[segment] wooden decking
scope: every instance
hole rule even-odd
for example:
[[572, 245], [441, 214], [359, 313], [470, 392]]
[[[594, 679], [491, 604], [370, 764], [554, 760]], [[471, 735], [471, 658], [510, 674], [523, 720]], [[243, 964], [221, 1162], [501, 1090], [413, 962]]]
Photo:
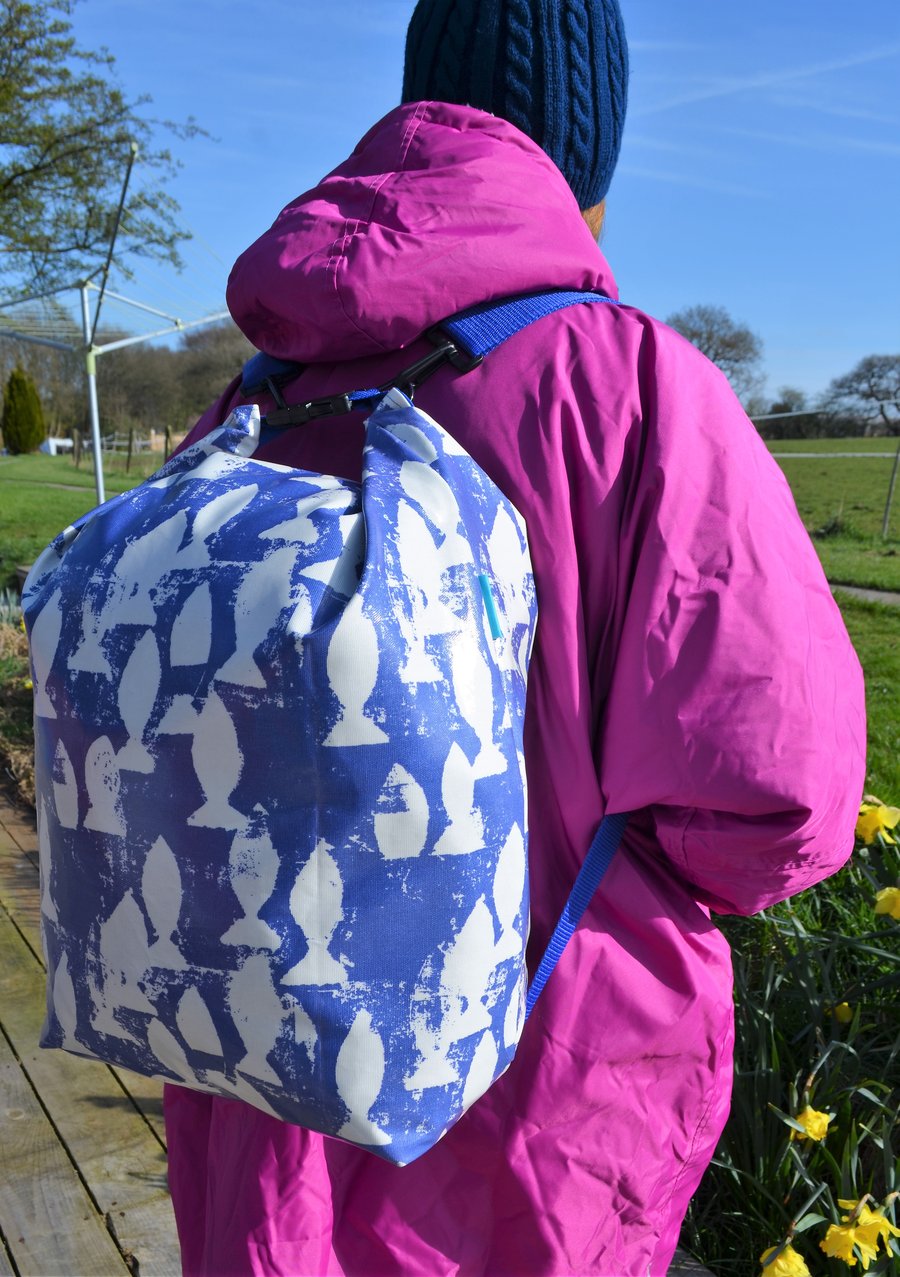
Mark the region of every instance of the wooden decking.
[[57, 1051], [41, 1051], [37, 1045], [44, 1007], [44, 969], [40, 949], [37, 850], [33, 824], [0, 799], [0, 1276], [42, 1277], [177, 1277], [181, 1270], [173, 1216], [167, 1189], [160, 1085]]
[[[0, 797], [0, 1277], [158, 1277], [179, 1277], [181, 1267], [167, 1182], [160, 1085], [60, 1051], [41, 1051], [37, 1045], [44, 1009], [44, 970], [39, 937], [39, 884], [37, 842], [33, 822]], [[706, 1270], [680, 1252], [667, 1277], [710, 1277]]]

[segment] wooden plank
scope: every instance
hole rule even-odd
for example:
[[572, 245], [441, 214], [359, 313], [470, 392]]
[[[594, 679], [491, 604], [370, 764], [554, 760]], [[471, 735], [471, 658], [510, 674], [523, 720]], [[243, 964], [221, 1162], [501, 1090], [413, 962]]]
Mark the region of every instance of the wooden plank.
[[[0, 902], [41, 962], [39, 875], [37, 864], [37, 829], [17, 819], [7, 801], [0, 796]], [[162, 1111], [162, 1084], [126, 1071], [115, 1071], [121, 1086], [129, 1094], [160, 1142], [165, 1148], [165, 1132]], [[18, 829], [18, 840], [11, 835]]]
[[3, 1027], [19, 1058], [24, 1071], [99, 1206], [115, 1225], [115, 1232], [125, 1250], [134, 1255], [144, 1277], [178, 1273], [180, 1268], [173, 1216], [166, 1183], [165, 1149], [122, 1089], [112, 1071], [99, 1062], [80, 1059], [62, 1051], [43, 1051], [36, 1046], [44, 1014], [44, 974], [6, 917], [0, 916], [0, 995]]
[[[0, 825], [0, 901], [17, 924], [36, 954], [41, 954], [40, 941], [39, 872], [36, 864], [12, 838], [6, 825]], [[0, 814], [5, 814], [1, 804]]]
[[93, 1277], [127, 1277], [129, 1269], [77, 1175], [6, 1040], [0, 1036], [0, 1146], [3, 1150], [3, 1174], [0, 1178], [0, 1214], [14, 1266], [20, 1274], [64, 1275], [89, 1274]]
[[13, 1268], [5, 1247], [0, 1243], [0, 1277], [17, 1277]]

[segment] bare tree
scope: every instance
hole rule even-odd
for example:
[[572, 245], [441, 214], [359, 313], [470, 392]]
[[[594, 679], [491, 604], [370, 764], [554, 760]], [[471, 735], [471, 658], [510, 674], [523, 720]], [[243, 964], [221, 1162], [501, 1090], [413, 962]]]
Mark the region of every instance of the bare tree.
[[666, 322], [684, 336], [725, 373], [739, 397], [745, 400], [758, 390], [762, 380], [761, 365], [763, 346], [761, 339], [747, 327], [736, 323], [723, 307], [701, 304], [685, 308], [669, 316]]
[[900, 354], [890, 355], [871, 355], [864, 358], [848, 373], [832, 380], [822, 399], [821, 408], [831, 416], [848, 418], [858, 423], [866, 434], [900, 435]]
[[159, 127], [184, 138], [200, 131], [192, 120], [182, 126], [145, 119], [141, 111], [150, 99], [129, 100], [113, 81], [113, 56], [80, 48], [71, 33], [70, 16], [74, 0], [0, 0], [0, 274], [6, 294], [49, 288], [95, 272], [104, 260], [115, 218], [127, 159], [134, 144], [141, 148], [131, 194], [121, 220], [116, 265], [127, 276], [129, 261], [142, 256], [179, 264], [178, 243], [189, 237], [178, 223], [178, 204], [162, 187], [178, 167], [167, 150], [154, 147]]

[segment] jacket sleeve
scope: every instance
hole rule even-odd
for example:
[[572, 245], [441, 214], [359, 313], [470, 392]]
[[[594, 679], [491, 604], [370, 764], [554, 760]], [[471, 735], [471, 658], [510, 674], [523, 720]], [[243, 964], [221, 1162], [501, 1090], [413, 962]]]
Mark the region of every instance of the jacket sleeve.
[[642, 420], [632, 428], [619, 560], [617, 644], [598, 741], [602, 783], [610, 810], [645, 810], [637, 822], [693, 889], [697, 899], [717, 911], [749, 914], [811, 885], [837, 870], [852, 850], [854, 825], [864, 778], [865, 714], [860, 666], [810, 540], [798, 516], [788, 485], [720, 372], [677, 335], [655, 323], [649, 326], [641, 351]]

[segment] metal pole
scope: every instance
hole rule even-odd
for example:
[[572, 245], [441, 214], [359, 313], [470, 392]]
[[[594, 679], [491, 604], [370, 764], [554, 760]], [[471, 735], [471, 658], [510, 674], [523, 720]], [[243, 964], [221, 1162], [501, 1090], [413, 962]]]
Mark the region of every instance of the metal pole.
[[885, 507], [882, 526], [882, 538], [886, 540], [888, 533], [891, 509], [900, 461], [900, 439], [898, 439], [897, 450], [895, 454]]
[[91, 340], [92, 332], [87, 285], [83, 283], [80, 289], [81, 294], [84, 341], [85, 369], [88, 389], [95, 484], [98, 505], [105, 501], [105, 490], [103, 472], [99, 415], [96, 384], [96, 356]]

